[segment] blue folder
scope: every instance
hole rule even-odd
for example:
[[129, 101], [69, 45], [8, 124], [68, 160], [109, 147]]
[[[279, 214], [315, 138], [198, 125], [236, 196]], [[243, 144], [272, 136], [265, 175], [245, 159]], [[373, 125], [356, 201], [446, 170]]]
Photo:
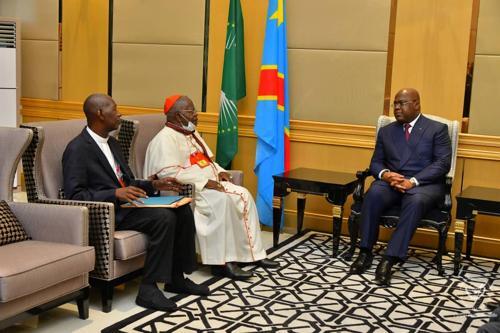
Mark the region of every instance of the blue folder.
[[136, 206], [135, 206], [130, 203], [128, 203], [121, 205], [124, 208], [128, 208], [147, 207], [172, 207], [173, 204], [180, 200], [184, 198], [183, 196], [159, 196], [161, 197], [156, 197], [142, 198], [141, 201], [143, 202], [135, 201]]

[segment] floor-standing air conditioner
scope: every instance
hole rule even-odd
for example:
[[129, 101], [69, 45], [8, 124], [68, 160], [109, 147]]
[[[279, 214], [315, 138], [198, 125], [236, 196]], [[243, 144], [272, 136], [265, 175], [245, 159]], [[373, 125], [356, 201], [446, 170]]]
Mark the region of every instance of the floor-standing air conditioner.
[[[0, 126], [15, 127], [19, 124], [20, 118], [20, 81], [21, 77], [20, 66], [20, 24], [16, 19], [4, 18], [0, 17]], [[19, 181], [16, 173], [13, 186], [17, 187]]]
[[17, 20], [13, 19], [0, 17], [0, 126], [15, 127], [18, 125], [20, 118], [19, 116], [20, 102], [20, 25]]

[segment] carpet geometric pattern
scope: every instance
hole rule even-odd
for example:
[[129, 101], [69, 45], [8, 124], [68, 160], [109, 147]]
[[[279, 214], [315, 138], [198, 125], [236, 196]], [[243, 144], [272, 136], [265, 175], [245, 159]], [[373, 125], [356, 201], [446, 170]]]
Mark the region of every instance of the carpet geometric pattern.
[[[488, 321], [490, 313], [483, 304], [492, 298], [500, 297], [500, 262], [477, 257], [471, 262], [465, 261], [459, 276], [452, 276], [453, 265], [449, 256], [442, 257], [446, 275], [440, 277], [431, 261], [434, 255], [432, 251], [411, 248], [409, 257], [402, 267], [396, 266], [390, 287], [380, 287], [373, 283], [374, 271], [380, 257], [376, 255], [372, 267], [364, 275], [349, 275], [348, 270], [351, 262], [331, 257], [332, 249], [331, 235], [310, 231], [270, 254], [282, 264], [279, 270], [266, 269], [250, 266], [256, 275], [248, 281], [235, 281], [224, 278], [215, 280], [210, 284], [211, 295], [207, 297], [188, 296], [178, 301], [179, 310], [173, 313], [155, 312], [147, 310], [102, 331], [105, 332], [310, 332], [476, 332], [477, 328]], [[348, 248], [344, 239], [341, 248]]]

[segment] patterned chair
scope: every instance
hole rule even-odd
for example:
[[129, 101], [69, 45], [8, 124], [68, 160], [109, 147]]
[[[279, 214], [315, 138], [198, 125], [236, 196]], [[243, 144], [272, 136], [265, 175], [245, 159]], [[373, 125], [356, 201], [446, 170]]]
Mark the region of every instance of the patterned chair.
[[[64, 200], [62, 165], [62, 156], [66, 146], [70, 140], [79, 134], [87, 123], [83, 120], [70, 120], [25, 124], [20, 127], [29, 128], [34, 132], [34, 137], [29, 147], [23, 155], [23, 167], [28, 198], [29, 202], [83, 206], [89, 209], [89, 241], [96, 251], [95, 269], [90, 273], [90, 285], [101, 289], [102, 305], [102, 311], [107, 312], [111, 311], [114, 287], [140, 275], [144, 264], [147, 242], [147, 238], [144, 234], [134, 231], [115, 231], [114, 203]], [[121, 123], [124, 128], [132, 126], [129, 122], [125, 120]], [[122, 148], [126, 153], [130, 149], [122, 144]]]
[[[431, 228], [437, 230], [439, 237], [437, 253], [433, 261], [437, 266], [437, 270], [440, 276], [444, 274], [444, 270], [442, 266], [442, 256], [446, 251], [445, 247], [448, 230], [451, 223], [451, 210], [452, 204], [451, 189], [456, 167], [458, 141], [458, 137], [460, 130], [459, 122], [450, 120], [436, 116], [425, 114], [427, 118], [447, 124], [452, 147], [452, 161], [450, 170], [446, 176], [446, 191], [444, 201], [439, 203], [438, 207], [432, 210], [422, 219], [418, 225], [419, 228]], [[353, 195], [354, 201], [351, 207], [351, 213], [348, 222], [350, 237], [350, 246], [348, 251], [344, 256], [345, 259], [350, 260], [355, 252], [356, 244], [358, 236], [363, 198], [365, 181], [369, 174], [368, 168], [367, 170], [357, 172], [358, 183]], [[381, 217], [381, 226], [389, 228], [394, 228], [399, 220], [400, 207], [392, 207]], [[396, 120], [394, 117], [380, 116], [377, 123], [376, 131], [377, 135], [380, 128]]]
[[[1, 202], [0, 219], [5, 223], [11, 222], [11, 226], [1, 231], [2, 236], [6, 236], [14, 242], [0, 246], [0, 330], [25, 318], [76, 299], [80, 318], [87, 320], [89, 303], [88, 274], [94, 267], [94, 249], [88, 245], [88, 210], [84, 207], [74, 207], [12, 202], [12, 183], [21, 155], [32, 139], [33, 135], [32, 131], [25, 129], [0, 127], [0, 154], [3, 160], [0, 166], [0, 200], [6, 200]], [[31, 239], [25, 240], [24, 231], [14, 228], [16, 218]], [[5, 210], [7, 208], [14, 214], [15, 218]]]
[[[119, 135], [119, 140], [123, 147], [130, 147], [130, 151], [126, 154], [129, 156], [129, 165], [134, 174], [142, 177], [147, 148], [149, 143], [165, 125], [165, 116], [162, 112], [161, 114], [134, 115], [124, 118], [131, 121], [127, 123], [126, 127], [122, 126]], [[230, 170], [229, 172], [233, 178], [233, 182], [239, 185], [243, 185], [243, 172], [239, 170]], [[183, 186], [183, 191], [179, 194], [192, 197], [194, 185], [192, 184], [187, 184]]]

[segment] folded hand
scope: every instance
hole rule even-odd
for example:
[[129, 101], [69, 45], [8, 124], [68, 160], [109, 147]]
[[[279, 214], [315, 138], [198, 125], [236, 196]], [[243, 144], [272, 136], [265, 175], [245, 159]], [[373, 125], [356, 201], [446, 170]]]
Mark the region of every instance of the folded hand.
[[213, 180], [208, 180], [208, 181], [205, 186], [205, 188], [210, 189], [211, 189], [223, 192], [224, 191], [224, 187], [220, 183]]
[[180, 192], [182, 188], [181, 185], [175, 178], [171, 177], [165, 177], [165, 178], [154, 180], [152, 182], [153, 186], [156, 190], [165, 191], [171, 191]]

